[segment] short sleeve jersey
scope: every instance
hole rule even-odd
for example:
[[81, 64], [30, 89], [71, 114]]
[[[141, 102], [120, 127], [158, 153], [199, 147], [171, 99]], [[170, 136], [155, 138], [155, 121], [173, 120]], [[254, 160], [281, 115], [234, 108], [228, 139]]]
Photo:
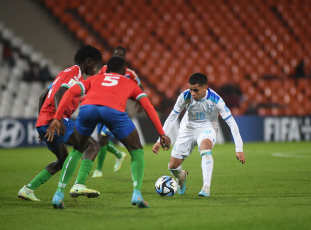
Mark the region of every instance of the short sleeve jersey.
[[[138, 76], [135, 71], [128, 68], [126, 68], [126, 72], [124, 76], [129, 79], [133, 80], [137, 85], [141, 86], [141, 82]], [[101, 74], [105, 74], [107, 70], [107, 65], [104, 65], [99, 72]]]
[[128, 79], [121, 75], [114, 73], [106, 73], [104, 74], [98, 74], [78, 83], [81, 88], [81, 95], [86, 94], [82, 100], [81, 106], [89, 104], [106, 106], [117, 110], [125, 113], [126, 103], [128, 99], [135, 100], [139, 101], [141, 98], [147, 96], [134, 81]]
[[[55, 112], [55, 104], [54, 97], [56, 93], [60, 87], [64, 87], [69, 88], [79, 81], [82, 76], [81, 71], [79, 66], [75, 65], [60, 72], [50, 87], [50, 89], [47, 96], [41, 109], [37, 120], [36, 127], [38, 127], [44, 125], [50, 124], [54, 116]], [[70, 104], [69, 104], [64, 113], [64, 117], [69, 117], [69, 119], [79, 105], [81, 97], [82, 96], [77, 96], [79, 97], [74, 97], [74, 98]]]
[[214, 91], [210, 89], [206, 90], [206, 95], [203, 99], [199, 101], [195, 101], [192, 97], [189, 89], [181, 93], [178, 98], [174, 106], [174, 113], [180, 113], [183, 109], [187, 109], [183, 119], [186, 125], [193, 128], [198, 128], [202, 127], [206, 125], [212, 125], [217, 122], [218, 117], [219, 113], [224, 120], [231, 118], [231, 113], [225, 104], [222, 98]]

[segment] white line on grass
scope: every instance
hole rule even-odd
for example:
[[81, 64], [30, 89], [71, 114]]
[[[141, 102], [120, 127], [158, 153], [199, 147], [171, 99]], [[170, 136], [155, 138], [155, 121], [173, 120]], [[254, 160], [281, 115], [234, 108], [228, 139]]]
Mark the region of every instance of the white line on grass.
[[272, 156], [276, 157], [280, 157], [293, 158], [311, 158], [311, 156], [307, 155], [295, 155], [291, 154], [277, 153], [272, 153]]

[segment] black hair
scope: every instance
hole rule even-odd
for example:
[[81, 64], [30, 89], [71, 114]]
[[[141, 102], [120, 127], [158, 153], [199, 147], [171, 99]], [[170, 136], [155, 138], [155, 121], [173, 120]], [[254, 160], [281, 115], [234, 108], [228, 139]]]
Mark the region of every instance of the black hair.
[[102, 54], [99, 50], [94, 47], [87, 45], [85, 45], [78, 49], [76, 53], [74, 58], [74, 62], [78, 64], [82, 64], [84, 62], [88, 59], [90, 59], [98, 63], [102, 61]]
[[108, 60], [107, 67], [107, 71], [108, 73], [112, 72], [116, 73], [120, 71], [121, 70], [125, 67], [125, 60], [123, 58], [119, 57], [112, 57]]
[[203, 85], [207, 85], [207, 78], [204, 74], [200, 73], [195, 73], [191, 75], [189, 79], [189, 84], [193, 85], [198, 84], [201, 86]]
[[121, 46], [118, 46], [114, 48], [113, 53], [117, 50], [122, 50], [124, 52], [124, 56], [126, 53], [126, 49], [125, 48]]

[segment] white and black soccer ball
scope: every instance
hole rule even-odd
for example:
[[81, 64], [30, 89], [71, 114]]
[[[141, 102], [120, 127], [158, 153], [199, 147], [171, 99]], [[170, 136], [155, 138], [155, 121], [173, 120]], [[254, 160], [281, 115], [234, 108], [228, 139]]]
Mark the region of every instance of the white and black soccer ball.
[[168, 176], [162, 176], [156, 181], [155, 185], [155, 189], [157, 193], [161, 196], [172, 196], [176, 193], [177, 189], [177, 183], [172, 177]]

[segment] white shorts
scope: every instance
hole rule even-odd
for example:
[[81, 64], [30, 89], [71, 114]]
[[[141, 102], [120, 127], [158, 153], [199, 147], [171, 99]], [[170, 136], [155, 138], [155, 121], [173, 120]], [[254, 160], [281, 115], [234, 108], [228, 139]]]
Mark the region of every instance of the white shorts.
[[216, 142], [216, 132], [212, 126], [210, 126], [203, 129], [196, 129], [185, 128], [187, 127], [180, 128], [178, 136], [171, 153], [171, 157], [172, 156], [178, 159], [184, 159], [190, 155], [196, 145], [196, 143], [199, 147], [199, 152], [201, 151], [200, 148], [201, 142], [206, 138], [212, 141], [213, 145], [214, 146]]

